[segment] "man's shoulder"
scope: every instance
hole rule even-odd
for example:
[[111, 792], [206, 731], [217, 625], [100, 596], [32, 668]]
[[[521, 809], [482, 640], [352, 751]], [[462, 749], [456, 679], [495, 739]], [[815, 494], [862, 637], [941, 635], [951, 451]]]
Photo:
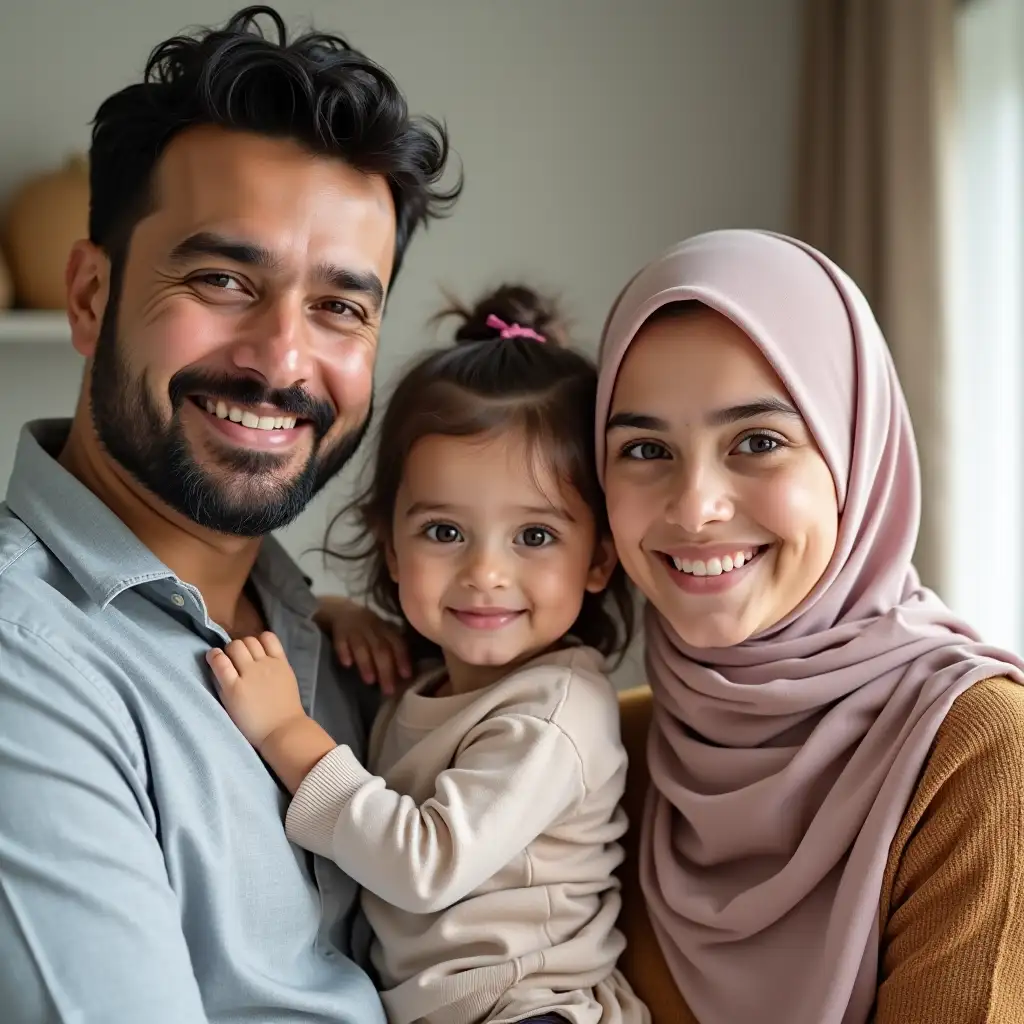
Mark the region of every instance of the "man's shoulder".
[[73, 599], [73, 590], [80, 590], [71, 576], [51, 551], [43, 544], [35, 533], [4, 504], [0, 504], [0, 620], [12, 623], [21, 622], [42, 627], [50, 620], [61, 620], [66, 607]]
[[[0, 505], [0, 646], [5, 656], [0, 662], [0, 689], [13, 686], [18, 690], [27, 685], [30, 678], [46, 677], [55, 689], [67, 688], [111, 700], [109, 689], [89, 666], [95, 662], [96, 637], [90, 628], [89, 599], [74, 578], [32, 530], [4, 505]], [[87, 676], [89, 685], [81, 687]]]
[[6, 502], [0, 502], [0, 584], [14, 564], [40, 543], [32, 530], [10, 510]]

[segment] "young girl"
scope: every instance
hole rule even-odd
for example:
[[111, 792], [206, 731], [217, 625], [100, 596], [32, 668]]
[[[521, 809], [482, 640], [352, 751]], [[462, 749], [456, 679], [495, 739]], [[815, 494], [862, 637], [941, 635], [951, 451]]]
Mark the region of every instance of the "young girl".
[[614, 926], [621, 906], [615, 871], [626, 821], [618, 805], [626, 777], [616, 695], [602, 670], [604, 660], [628, 641], [631, 602], [610, 541], [594, 460], [595, 367], [562, 345], [553, 309], [524, 288], [505, 286], [464, 316], [454, 347], [422, 356], [398, 383], [383, 418], [371, 485], [356, 506], [367, 547], [370, 593], [382, 610], [400, 616], [419, 641], [431, 645], [439, 661], [382, 710], [371, 738], [369, 771], [303, 713], [294, 676], [277, 639], [268, 633], [211, 651], [209, 658], [228, 713], [292, 794], [285, 826], [293, 842], [332, 859], [365, 889], [364, 908], [376, 937], [373, 955], [391, 1024], [550, 1021], [578, 1024], [642, 1024], [650, 1017], [614, 966], [625, 944]]

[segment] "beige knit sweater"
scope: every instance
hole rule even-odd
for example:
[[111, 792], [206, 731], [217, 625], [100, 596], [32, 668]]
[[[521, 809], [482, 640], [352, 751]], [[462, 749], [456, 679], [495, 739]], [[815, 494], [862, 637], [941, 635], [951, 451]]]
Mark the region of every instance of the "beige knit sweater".
[[621, 861], [626, 819], [619, 806], [626, 775], [616, 692], [602, 672], [599, 654], [578, 646], [541, 657], [480, 692], [444, 697], [430, 696], [442, 678], [434, 672], [382, 711], [370, 742], [371, 774], [344, 745], [329, 753], [304, 780], [289, 809], [286, 825], [291, 840], [332, 860], [365, 888], [364, 908], [376, 936], [374, 962], [386, 987], [383, 998], [391, 1024], [465, 1024], [511, 1022], [537, 1013], [558, 1012], [573, 1024], [646, 1024], [649, 1015], [614, 966], [625, 944], [615, 925], [621, 904], [615, 871]]

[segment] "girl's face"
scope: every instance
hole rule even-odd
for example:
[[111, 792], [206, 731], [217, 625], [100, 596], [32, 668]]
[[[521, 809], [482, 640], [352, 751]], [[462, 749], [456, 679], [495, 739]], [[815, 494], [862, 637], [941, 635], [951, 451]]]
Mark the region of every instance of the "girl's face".
[[402, 610], [413, 628], [442, 648], [452, 678], [462, 688], [486, 684], [562, 639], [578, 617], [585, 592], [604, 590], [615, 564], [611, 542], [597, 538], [594, 517], [586, 503], [572, 488], [565, 487], [517, 434], [477, 437], [426, 436], [414, 445], [407, 460], [394, 511], [389, 567], [398, 587]]
[[626, 572], [686, 644], [710, 649], [735, 645], [775, 625], [797, 607], [823, 575], [835, 550], [839, 516], [834, 479], [787, 390], [754, 343], [730, 320], [704, 306], [678, 315], [656, 318], [641, 329], [625, 357], [616, 382], [607, 426], [606, 485], [609, 517], [618, 553]]

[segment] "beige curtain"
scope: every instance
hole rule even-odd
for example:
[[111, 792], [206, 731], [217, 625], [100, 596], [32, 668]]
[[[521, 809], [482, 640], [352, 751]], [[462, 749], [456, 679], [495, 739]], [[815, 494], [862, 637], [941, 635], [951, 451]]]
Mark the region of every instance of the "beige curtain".
[[922, 526], [915, 562], [925, 582], [941, 591], [945, 580], [948, 439], [943, 397], [946, 365], [946, 315], [944, 212], [947, 195], [954, 96], [954, 20], [956, 0], [807, 0], [804, 72], [798, 159], [797, 234], [826, 252], [850, 273], [868, 296], [887, 338], [907, 397], [920, 450], [924, 488]]

